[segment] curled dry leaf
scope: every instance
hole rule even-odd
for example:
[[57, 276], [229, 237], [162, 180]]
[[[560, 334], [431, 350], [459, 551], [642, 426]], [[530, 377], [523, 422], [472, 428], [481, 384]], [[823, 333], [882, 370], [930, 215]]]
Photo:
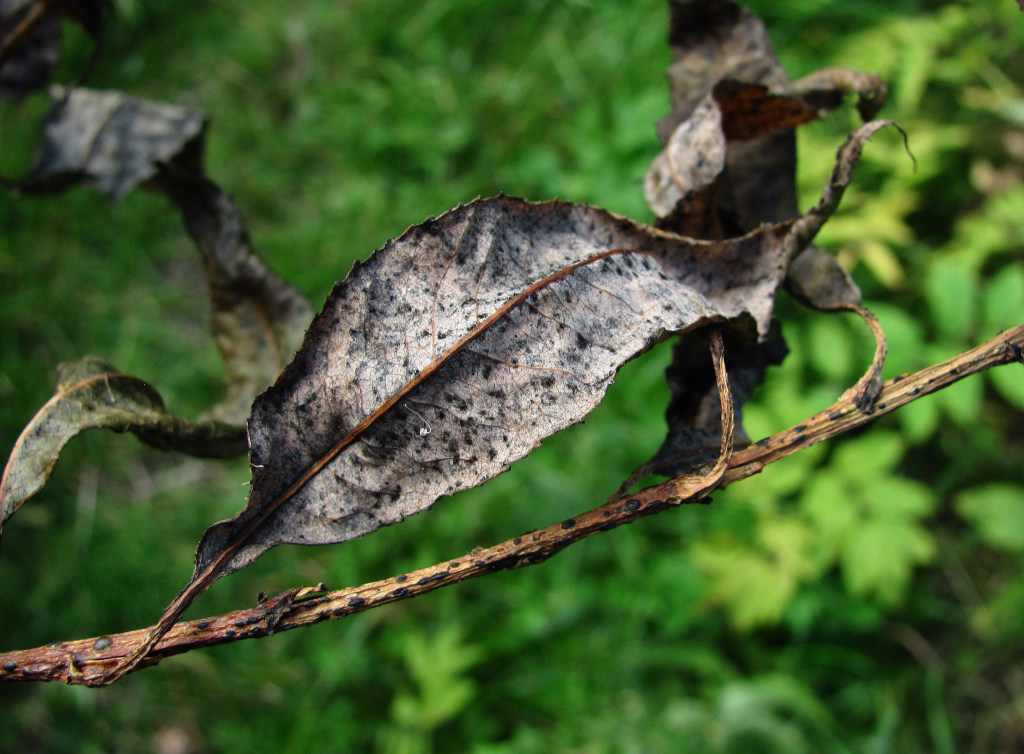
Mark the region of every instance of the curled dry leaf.
[[266, 265], [254, 250], [235, 200], [205, 176], [203, 165], [205, 118], [201, 112], [183, 107], [148, 101], [118, 93], [75, 89], [55, 104], [45, 123], [43, 148], [35, 168], [18, 184], [23, 191], [42, 191], [83, 182], [117, 199], [139, 184], [166, 194], [180, 209], [185, 225], [202, 256], [211, 294], [211, 327], [226, 365], [225, 400], [207, 414], [215, 420], [242, 424], [249, 413], [253, 399], [271, 383], [297, 349], [314, 311], [304, 298]]
[[197, 145], [163, 167], [153, 185], [168, 195], [180, 209], [187, 229], [202, 256], [211, 296], [211, 325], [216, 342], [226, 365], [224, 400], [206, 414], [209, 418], [242, 425], [250, 412], [253, 399], [271, 384], [297, 350], [314, 312], [308, 301], [269, 267], [253, 248], [240, 211], [234, 199], [202, 174]]
[[94, 357], [86, 357], [76, 362], [62, 364], [58, 367], [57, 384], [54, 395], [39, 411], [18, 438], [0, 480], [0, 528], [19, 507], [45, 484], [65, 444], [78, 433], [88, 428], [105, 428], [120, 432], [131, 431], [149, 444], [203, 457], [221, 457], [238, 454], [245, 444], [244, 432], [237, 428], [213, 422], [190, 422], [168, 414], [159, 393], [145, 381], [119, 372], [114, 366]]
[[[659, 123], [659, 133], [667, 151], [680, 153], [674, 132], [696, 115], [698, 107], [710, 93], [721, 111], [722, 135], [729, 143], [716, 201], [710, 205], [720, 216], [717, 224], [727, 235], [742, 235], [764, 222], [782, 222], [798, 215], [795, 181], [795, 139], [793, 129], [837, 107], [847, 93], [858, 95], [858, 108], [866, 120], [874, 116], [886, 97], [886, 87], [878, 76], [840, 68], [828, 68], [791, 83], [773, 48], [763, 23], [754, 13], [730, 0], [672, 0], [669, 33], [673, 62], [666, 72], [673, 111]], [[671, 214], [662, 204], [650, 204], [662, 219]], [[660, 222], [658, 226], [678, 232], [675, 222]], [[685, 215], [675, 214], [676, 221], [687, 219]], [[661, 169], [657, 159], [651, 170]]]
[[110, 7], [109, 0], [0, 0], [0, 98], [18, 98], [47, 85], [58, 63], [61, 38], [61, 16], [80, 25], [94, 40], [95, 46], [91, 57], [78, 77], [78, 81], [83, 80], [97, 59], [102, 49]]
[[[671, 91], [672, 111], [658, 126], [665, 148], [652, 164], [645, 179], [646, 199], [659, 218], [657, 227], [706, 239], [739, 236], [764, 224], [784, 222], [797, 216], [795, 128], [840, 105], [846, 94], [855, 93], [862, 116], [872, 117], [885, 99], [885, 86], [877, 76], [839, 68], [825, 69], [792, 84], [779, 61], [762, 22], [752, 12], [730, 0], [672, 0], [669, 35], [674, 61], [666, 72]], [[706, 371], [695, 371], [685, 340], [678, 345], [666, 376], [672, 391], [666, 440], [656, 456], [635, 473], [634, 477], [648, 473], [681, 474], [706, 459], [717, 443], [717, 397]], [[810, 246], [786, 268], [786, 284], [803, 303], [822, 309], [848, 308], [860, 304], [860, 290], [832, 256]], [[770, 364], [778, 363], [786, 352], [779, 336], [765, 340], [766, 327], [735, 329], [730, 333], [728, 353], [742, 362], [728, 364], [737, 413]], [[849, 176], [836, 180], [835, 174], [829, 185], [844, 185]], [[736, 436], [740, 444], [746, 439], [741, 427]]]

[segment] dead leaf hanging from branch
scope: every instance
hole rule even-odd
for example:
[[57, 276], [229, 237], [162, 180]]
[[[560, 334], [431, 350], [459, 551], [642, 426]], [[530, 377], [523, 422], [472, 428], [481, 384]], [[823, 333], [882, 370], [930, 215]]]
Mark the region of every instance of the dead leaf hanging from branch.
[[111, 683], [137, 663], [201, 593], [220, 577], [244, 567], [277, 544], [327, 544], [350, 540], [429, 508], [440, 496], [480, 484], [501, 472], [552, 433], [580, 420], [599, 403], [619, 367], [672, 333], [684, 333], [714, 321], [753, 319], [758, 332], [767, 332], [776, 294], [789, 264], [837, 207], [865, 141], [888, 123], [880, 120], [858, 129], [843, 146], [820, 202], [804, 216], [727, 241], [696, 241], [661, 232], [595, 208], [558, 202], [534, 204], [508, 197], [477, 201], [413, 228], [383, 248], [336, 287], [312, 325], [298, 354], [271, 389], [257, 399], [249, 425], [252, 488], [247, 508], [238, 517], [213, 525], [200, 542], [193, 579], [168, 607], [150, 637], [106, 680]]
[[160, 395], [145, 381], [122, 373], [114, 366], [94, 357], [86, 357], [78, 361], [59, 365], [55, 394], [32, 419], [18, 439], [0, 479], [0, 530], [13, 513], [46, 483], [66, 442], [82, 431], [91, 428], [105, 428], [120, 432], [132, 432], [151, 445], [201, 457], [228, 457], [244, 451], [246, 439], [240, 428], [216, 422], [190, 422], [167, 413]]
[[90, 398], [87, 406], [79, 389], [59, 394], [44, 407], [22, 435], [7, 464], [2, 492], [4, 520], [44, 484], [65, 443], [86, 426], [132, 430], [152, 444], [196, 455], [225, 457], [246, 452], [244, 422], [254, 397], [274, 380], [296, 349], [313, 312], [307, 301], [264, 263], [251, 246], [241, 213], [233, 199], [203, 174], [203, 138], [206, 121], [200, 112], [179, 106], [151, 102], [119, 93], [74, 89], [56, 101], [45, 122], [43, 142], [36, 166], [16, 184], [22, 192], [44, 192], [84, 183], [116, 199], [140, 184], [165, 192], [179, 207], [188, 231], [202, 255], [210, 287], [212, 329], [226, 363], [225, 400], [198, 423], [170, 416], [153, 388], [91, 357], [72, 367], [86, 384], [93, 385], [95, 375], [104, 375], [105, 384], [131, 390], [131, 397], [119, 396], [118, 412]]

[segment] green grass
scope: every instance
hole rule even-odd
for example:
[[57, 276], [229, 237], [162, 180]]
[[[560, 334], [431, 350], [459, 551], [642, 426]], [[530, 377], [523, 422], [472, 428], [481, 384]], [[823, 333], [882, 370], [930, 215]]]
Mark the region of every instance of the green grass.
[[[1022, 650], [1020, 540], [1006, 535], [1007, 489], [1024, 502], [1021, 380], [1008, 367], [883, 420], [860, 435], [805, 453], [717, 496], [714, 505], [670, 512], [587, 540], [540, 567], [495, 575], [328, 625], [171, 659], [104, 690], [14, 684], [0, 689], [0, 750], [154, 751], [177, 735], [199, 750], [327, 750], [537, 752], [1007, 750], [1019, 736], [1021, 696], [1012, 671]], [[266, 258], [319, 306], [336, 279], [404, 228], [481, 194], [585, 201], [647, 221], [639, 180], [658, 148], [653, 123], [667, 111], [665, 9], [660, 1], [393, 4], [297, 2], [286, 8], [231, 1], [188, 8], [120, 1], [92, 85], [200, 107], [212, 118], [207, 140], [209, 174], [236, 197]], [[894, 89], [890, 116], [906, 127], [919, 167], [915, 174], [895, 135], [874, 138], [843, 210], [824, 238], [851, 267], [891, 335], [890, 376], [947, 357], [1022, 319], [1020, 106], [1024, 18], [1013, 7], [976, 9], [906, 2], [857, 4], [757, 3], [793, 77], [830, 64], [880, 69]], [[59, 196], [0, 200], [0, 447], [8, 448], [51, 391], [55, 364], [92, 352], [157, 385], [172, 410], [192, 417], [218, 400], [221, 363], [209, 337], [200, 263], [166, 200], [136, 191], [116, 205], [83, 189]], [[5, 650], [149, 625], [188, 578], [195, 546], [207, 525], [243, 507], [245, 461], [205, 463], [150, 451], [130, 437], [94, 433], [74, 440], [48, 488], [11, 519], [0, 555], [0, 636]], [[214, 588], [189, 611], [194, 617], [252, 605], [257, 594], [320, 581], [337, 588], [419, 567], [572, 515], [602, 501], [659, 445], [666, 391], [659, 378], [669, 355], [663, 347], [626, 367], [603, 407], [492, 482], [370, 537], [331, 549], [278, 548]], [[867, 362], [871, 340], [858, 323], [781, 306], [792, 353], [746, 413], [754, 437], [779, 429], [832, 402]], [[800, 182], [805, 204], [814, 200], [852, 118], [842, 112], [802, 132]], [[11, 174], [26, 164], [41, 103], [31, 101], [0, 107], [0, 169]], [[88, 54], [84, 38], [71, 32], [68, 70]], [[872, 489], [855, 478], [863, 463], [875, 470]], [[872, 506], [876, 498], [921, 504]], [[834, 502], [808, 491], [838, 489]]]

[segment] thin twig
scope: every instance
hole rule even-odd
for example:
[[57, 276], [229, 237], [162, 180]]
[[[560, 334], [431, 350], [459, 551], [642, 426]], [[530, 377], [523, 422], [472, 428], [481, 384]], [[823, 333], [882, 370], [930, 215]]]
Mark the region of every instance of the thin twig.
[[[166, 657], [196, 649], [260, 637], [342, 617], [426, 593], [435, 589], [502, 570], [539, 564], [576, 541], [673, 507], [668, 501], [679, 492], [681, 480], [676, 479], [624, 497], [576, 517], [484, 549], [416, 571], [338, 591], [324, 592], [322, 586], [288, 590], [249, 609], [176, 624], [137, 667], [153, 666]], [[768, 464], [824, 440], [849, 431], [914, 400], [991, 367], [1015, 362], [1024, 363], [1024, 325], [1020, 325], [946, 362], [884, 382], [871, 415], [857, 409], [851, 394], [844, 395], [837, 403], [804, 422], [731, 455], [718, 486], [724, 486], [760, 472]], [[150, 634], [151, 627], [109, 636], [55, 643], [46, 646], [0, 654], [0, 681], [60, 680], [70, 684], [96, 685]], [[707, 502], [708, 488], [691, 496], [686, 502]]]

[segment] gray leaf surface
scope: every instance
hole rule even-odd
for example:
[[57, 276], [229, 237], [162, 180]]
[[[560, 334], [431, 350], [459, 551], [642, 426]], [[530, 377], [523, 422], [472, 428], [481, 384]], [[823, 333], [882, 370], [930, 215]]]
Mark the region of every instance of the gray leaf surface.
[[136, 185], [154, 176], [160, 163], [169, 161], [202, 132], [205, 122], [201, 112], [180, 106], [150, 101], [116, 92], [72, 89], [58, 97], [44, 124], [44, 139], [37, 162], [31, 172], [18, 183], [23, 192], [58, 189], [66, 185], [84, 182], [116, 199], [122, 197]]
[[722, 242], [693, 241], [652, 229], [595, 208], [558, 202], [533, 204], [506, 196], [472, 202], [413, 228], [381, 250], [334, 289], [297, 355], [273, 387], [256, 400], [249, 425], [253, 485], [247, 509], [238, 517], [212, 526], [199, 546], [196, 575], [237, 571], [277, 543], [324, 544], [352, 539], [430, 507], [442, 495], [477, 485], [502, 472], [552, 433], [579, 421], [599, 403], [620, 366], [667, 336], [740, 315], [752, 315], [758, 326], [768, 326], [774, 295], [785, 273], [788, 226], [768, 226], [743, 238]]

